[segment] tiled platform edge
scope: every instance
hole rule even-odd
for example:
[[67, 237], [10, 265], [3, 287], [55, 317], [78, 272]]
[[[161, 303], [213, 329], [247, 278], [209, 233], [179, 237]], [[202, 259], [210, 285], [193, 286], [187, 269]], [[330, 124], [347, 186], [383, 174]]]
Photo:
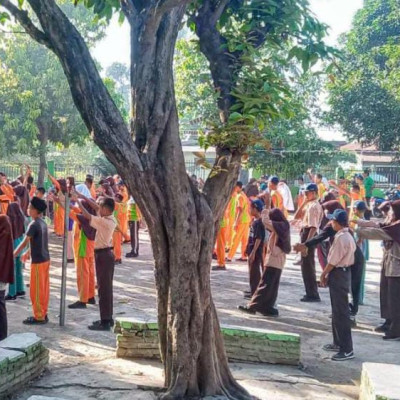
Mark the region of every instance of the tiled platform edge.
[[1, 399], [21, 388], [26, 384], [40, 375], [49, 361], [49, 351], [44, 346], [40, 338], [35, 333], [23, 333], [21, 334], [14, 334], [0, 342], [0, 399]]
[[362, 368], [360, 392], [359, 400], [400, 400], [400, 365], [385, 364], [377, 363], [364, 363]]
[[[300, 361], [300, 336], [296, 334], [292, 334], [265, 330], [224, 325], [221, 328], [224, 338], [225, 346], [229, 360], [233, 362], [242, 362], [298, 365]], [[114, 331], [117, 335], [117, 357], [126, 358], [133, 358], [160, 359], [158, 332], [158, 326], [157, 322], [139, 320], [130, 318], [120, 318], [116, 320]]]

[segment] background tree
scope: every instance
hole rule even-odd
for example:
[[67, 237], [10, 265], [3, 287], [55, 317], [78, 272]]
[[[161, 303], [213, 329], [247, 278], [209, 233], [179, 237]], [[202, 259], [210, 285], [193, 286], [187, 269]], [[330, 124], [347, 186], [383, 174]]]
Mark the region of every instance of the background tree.
[[356, 14], [351, 31], [342, 37], [343, 59], [339, 62], [340, 72], [328, 86], [331, 110], [327, 115], [327, 121], [331, 124], [339, 124], [351, 140], [357, 140], [366, 145], [375, 144], [379, 150], [400, 150], [400, 83], [399, 76], [400, 54], [400, 32], [399, 28], [400, 14], [400, 2], [393, 0], [366, 0], [362, 9]]
[[130, 71], [128, 66], [119, 62], [115, 62], [109, 66], [106, 70], [106, 76], [112, 79], [115, 83], [115, 88], [116, 92], [120, 94], [124, 101], [124, 109], [129, 110], [130, 108]]
[[[235, 381], [230, 373], [210, 288], [210, 268], [215, 229], [228, 201], [240, 168], [241, 157], [254, 139], [254, 131], [283, 113], [290, 114], [290, 87], [276, 73], [267, 57], [261, 57], [257, 52], [261, 47], [278, 46], [290, 39], [297, 48], [296, 54], [306, 68], [316, 63], [321, 56], [327, 56], [329, 52], [322, 40], [327, 30], [310, 15], [307, 0], [253, 0], [244, 2], [235, 0], [121, 0], [83, 0], [87, 6], [93, 6], [94, 12], [110, 18], [120, 5], [131, 26], [131, 84], [133, 119], [130, 133], [104, 85], [82, 37], [57, 6], [54, 0], [26, 0], [39, 20], [40, 30], [9, 0], [0, 0], [0, 4], [14, 16], [34, 39], [52, 49], [59, 59], [67, 76], [74, 101], [95, 141], [114, 165], [138, 203], [147, 222], [154, 252], [161, 354], [165, 369], [166, 399], [173, 399], [222, 394], [231, 399], [250, 399], [249, 395]], [[189, 23], [199, 37], [199, 47], [209, 62], [214, 85], [217, 91], [220, 122], [207, 137], [207, 141], [218, 149], [215, 164], [201, 194], [187, 175], [180, 141], [173, 80], [173, 58], [176, 39], [186, 10], [189, 16]]]
[[[87, 136], [87, 130], [78, 111], [71, 100], [69, 86], [61, 66], [54, 54], [46, 48], [32, 41], [28, 35], [19, 33], [17, 37], [10, 35], [0, 35], [0, 102], [2, 106], [0, 116], [0, 135], [2, 155], [18, 152], [38, 157], [40, 162], [38, 180], [38, 185], [43, 185], [46, 162], [47, 147], [50, 142], [57, 145], [67, 146], [71, 143], [82, 143]], [[104, 24], [94, 23], [92, 14], [84, 7], [74, 7], [71, 3], [63, 1], [62, 8], [80, 31], [90, 46], [104, 36]], [[11, 26], [10, 30], [18, 30], [18, 26]]]

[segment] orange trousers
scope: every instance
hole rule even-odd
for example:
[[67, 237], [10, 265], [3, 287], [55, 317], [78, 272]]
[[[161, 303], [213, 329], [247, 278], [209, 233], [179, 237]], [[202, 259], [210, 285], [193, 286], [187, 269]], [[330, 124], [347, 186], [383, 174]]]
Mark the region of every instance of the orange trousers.
[[225, 253], [226, 239], [227, 227], [221, 227], [219, 230], [217, 237], [216, 244], [216, 249], [218, 266], [224, 266], [225, 264]]
[[36, 264], [34, 263], [31, 264], [30, 285], [30, 296], [32, 304], [34, 318], [38, 320], [44, 320], [47, 314], [49, 301], [49, 297], [50, 287], [49, 277], [50, 261], [45, 262]]
[[228, 259], [232, 259], [236, 253], [236, 252], [238, 248], [239, 244], [241, 244], [241, 258], [246, 259], [247, 259], [246, 250], [248, 241], [249, 231], [249, 223], [239, 223], [237, 229], [234, 233], [232, 244], [230, 250], [228, 254]]
[[226, 236], [226, 248], [231, 248], [233, 236], [234, 236], [234, 222], [235, 222], [234, 218], [229, 218], [227, 219]]
[[88, 299], [95, 297], [95, 284], [94, 267], [95, 263], [94, 258], [94, 241], [88, 240], [87, 243], [86, 254], [88, 254], [84, 257], [78, 256], [76, 261], [77, 285], [79, 296], [79, 300], [84, 303], [88, 303]]
[[121, 260], [122, 258], [122, 246], [123, 236], [122, 232], [118, 231], [114, 231], [113, 236], [113, 244], [114, 250], [115, 260]]

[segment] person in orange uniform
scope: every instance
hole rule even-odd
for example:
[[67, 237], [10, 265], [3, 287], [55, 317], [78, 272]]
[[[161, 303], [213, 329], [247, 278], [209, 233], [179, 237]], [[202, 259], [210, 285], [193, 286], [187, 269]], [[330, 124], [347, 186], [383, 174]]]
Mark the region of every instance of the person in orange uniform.
[[[57, 236], [64, 236], [64, 208], [59, 205], [60, 204], [54, 203], [54, 231]], [[65, 179], [56, 179], [49, 174], [48, 173], [49, 178], [53, 184], [55, 188], [60, 201], [64, 204], [65, 199], [64, 198], [64, 194], [67, 190], [67, 183]]]
[[[94, 267], [95, 263], [94, 258], [94, 241], [96, 233], [95, 229], [91, 227], [87, 219], [83, 217], [79, 207], [75, 206], [71, 210], [70, 217], [74, 220], [75, 234], [78, 238], [78, 240], [75, 244], [75, 258], [77, 278], [77, 285], [79, 300], [69, 305], [68, 308], [73, 309], [85, 309], [87, 304], [96, 304], [95, 297], [95, 278]], [[97, 214], [88, 201], [83, 201], [84, 205], [90, 214], [95, 215]]]
[[227, 211], [226, 232], [226, 251], [229, 251], [231, 247], [234, 234], [234, 226], [236, 213], [237, 195], [236, 189], [234, 189], [227, 207]]
[[28, 212], [33, 221], [29, 225], [24, 239], [14, 252], [14, 257], [18, 256], [26, 246], [30, 242], [32, 264], [31, 264], [30, 287], [30, 294], [33, 310], [33, 316], [24, 320], [23, 323], [28, 325], [41, 324], [46, 324], [48, 321], [47, 313], [49, 301], [50, 282], [49, 281], [50, 259], [48, 244], [48, 230], [47, 225], [42, 217], [47, 207], [45, 201], [36, 197], [33, 197], [28, 208]]
[[8, 207], [9, 203], [14, 201], [14, 196], [15, 194], [13, 188], [8, 182], [7, 177], [4, 173], [0, 172], [0, 213], [3, 214], [7, 214]]
[[217, 261], [218, 265], [211, 268], [215, 271], [218, 270], [226, 270], [225, 261], [225, 254], [226, 240], [228, 224], [229, 214], [229, 204], [226, 209], [223, 217], [220, 223], [220, 227], [218, 233], [216, 243], [216, 247]]
[[123, 211], [124, 206], [123, 201], [123, 196], [120, 194], [116, 194], [114, 198], [115, 204], [114, 216], [117, 223], [113, 236], [113, 244], [115, 259], [115, 264], [122, 264], [122, 251], [123, 233], [122, 229], [123, 221]]
[[242, 190], [243, 186], [242, 182], [238, 181], [235, 187], [235, 190], [237, 194], [237, 202], [236, 217], [234, 227], [234, 235], [232, 244], [226, 260], [230, 262], [235, 254], [240, 243], [241, 245], [241, 256], [237, 261], [247, 261], [246, 251], [249, 233], [249, 230], [251, 219], [249, 212], [249, 201], [247, 197]]
[[275, 208], [279, 209], [283, 212], [286, 217], [287, 215], [287, 211], [284, 206], [284, 202], [283, 198], [281, 194], [278, 190], [278, 185], [280, 181], [278, 177], [277, 176], [273, 176], [269, 179], [268, 186], [270, 192], [271, 200], [271, 208]]
[[125, 242], [130, 242], [130, 237], [128, 231], [128, 208], [129, 194], [127, 188], [123, 182], [124, 181], [119, 181], [118, 186], [119, 192], [122, 196], [121, 207], [120, 225], [124, 243]]
[[366, 193], [364, 183], [364, 179], [363, 175], [359, 174], [355, 176], [355, 180], [358, 185], [359, 185], [360, 189], [360, 193], [361, 199], [359, 200], [366, 202]]
[[326, 191], [326, 189], [325, 185], [322, 181], [323, 177], [321, 173], [320, 175], [319, 173], [315, 175], [315, 184], [317, 185], [318, 189], [318, 196], [320, 200], [322, 200]]

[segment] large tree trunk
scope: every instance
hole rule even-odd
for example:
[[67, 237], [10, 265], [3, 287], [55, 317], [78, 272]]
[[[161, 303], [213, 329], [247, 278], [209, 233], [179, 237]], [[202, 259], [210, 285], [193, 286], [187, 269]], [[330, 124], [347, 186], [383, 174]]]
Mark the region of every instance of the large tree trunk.
[[240, 154], [218, 149], [223, 172], [210, 178], [202, 195], [192, 184], [187, 174], [179, 136], [179, 126], [175, 100], [172, 67], [175, 42], [188, 0], [148, 0], [144, 2], [121, 1], [131, 26], [132, 36], [132, 68], [133, 120], [130, 134], [104, 86], [82, 38], [52, 0], [27, 0], [40, 20], [45, 36], [36, 37], [53, 50], [60, 60], [68, 79], [74, 101], [95, 141], [115, 166], [138, 203], [148, 225], [154, 252], [161, 354], [165, 369], [165, 399], [182, 399], [210, 395], [224, 395], [230, 399], [244, 400], [252, 398], [233, 378], [229, 369], [217, 315], [212, 299], [210, 284], [210, 270], [216, 225], [228, 201], [240, 168]]
[[47, 149], [49, 133], [50, 126], [44, 121], [39, 118], [36, 122], [39, 132], [38, 139], [40, 143], [39, 148], [39, 171], [37, 181], [37, 187], [43, 187], [44, 183], [45, 174], [47, 166], [46, 156], [47, 154]]

